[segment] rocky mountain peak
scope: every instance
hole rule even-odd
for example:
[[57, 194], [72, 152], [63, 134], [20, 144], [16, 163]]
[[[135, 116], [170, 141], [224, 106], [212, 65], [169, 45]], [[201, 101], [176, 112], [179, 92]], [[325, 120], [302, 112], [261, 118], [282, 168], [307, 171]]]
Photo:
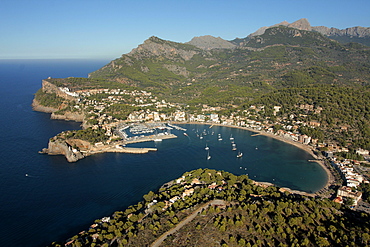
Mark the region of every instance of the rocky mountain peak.
[[193, 39], [185, 44], [190, 44], [202, 49], [208, 50], [209, 49], [228, 49], [233, 48], [236, 46], [230, 42], [223, 39], [219, 37], [214, 37], [210, 35], [204, 35], [206, 36], [202, 36], [191, 38]]
[[294, 28], [301, 30], [311, 31], [312, 29], [312, 28], [309, 22], [306, 18], [301, 18], [303, 19], [300, 19], [290, 24], [287, 24], [286, 26]]
[[302, 18], [292, 23], [290, 23], [286, 21], [284, 21], [280, 23], [272, 25], [273, 26], [263, 27], [259, 28], [257, 31], [247, 36], [250, 38], [254, 36], [260, 35], [264, 34], [267, 29], [273, 27], [281, 26], [285, 26], [302, 30], [311, 31], [312, 29], [312, 28], [309, 22], [306, 18]]

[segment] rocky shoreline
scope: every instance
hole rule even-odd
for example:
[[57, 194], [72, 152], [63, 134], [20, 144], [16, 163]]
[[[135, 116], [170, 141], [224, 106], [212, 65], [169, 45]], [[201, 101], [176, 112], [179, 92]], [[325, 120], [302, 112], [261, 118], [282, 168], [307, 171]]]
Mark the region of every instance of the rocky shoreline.
[[47, 113], [52, 113], [58, 110], [57, 108], [49, 107], [41, 105], [34, 97], [32, 104], [31, 105], [33, 110], [35, 111]]

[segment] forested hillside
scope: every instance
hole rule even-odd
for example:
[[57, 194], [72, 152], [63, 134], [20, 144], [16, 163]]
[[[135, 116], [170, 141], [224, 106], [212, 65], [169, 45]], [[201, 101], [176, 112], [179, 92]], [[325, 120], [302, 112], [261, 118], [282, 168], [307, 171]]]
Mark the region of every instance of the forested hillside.
[[[146, 194], [143, 201], [130, 207], [124, 211], [117, 211], [112, 216], [98, 220], [86, 231], [81, 232], [70, 239], [69, 243], [74, 246], [148, 246], [167, 231], [181, 224], [181, 228], [175, 233], [168, 236], [161, 246], [308, 246], [367, 246], [370, 239], [369, 230], [369, 215], [356, 212], [344, 206], [326, 199], [317, 199], [290, 193], [273, 186], [263, 186], [254, 184], [246, 175], [236, 176], [228, 172], [205, 169], [199, 169], [194, 171], [187, 172], [181, 177], [161, 187], [159, 191]], [[192, 221], [185, 224], [181, 221], [198, 209], [201, 210]], [[50, 246], [62, 246], [64, 243], [54, 243]]]

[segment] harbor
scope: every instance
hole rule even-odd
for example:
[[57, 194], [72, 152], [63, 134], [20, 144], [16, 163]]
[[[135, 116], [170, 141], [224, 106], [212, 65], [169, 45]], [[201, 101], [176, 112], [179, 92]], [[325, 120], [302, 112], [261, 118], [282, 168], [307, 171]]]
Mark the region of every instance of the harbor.
[[[129, 124], [121, 124], [117, 126], [115, 133], [123, 139], [121, 141], [117, 141], [111, 144], [101, 145], [95, 146], [90, 149], [83, 154], [87, 156], [99, 153], [127, 153], [142, 154], [147, 153], [151, 151], [157, 151], [157, 148], [133, 147], [127, 147], [126, 145], [137, 143], [148, 142], [154, 141], [155, 142], [160, 142], [166, 139], [178, 138], [176, 135], [169, 132], [174, 128], [178, 130], [186, 130], [186, 129], [173, 125], [169, 125], [159, 122], [161, 123], [151, 123]], [[129, 133], [125, 132], [129, 130]]]

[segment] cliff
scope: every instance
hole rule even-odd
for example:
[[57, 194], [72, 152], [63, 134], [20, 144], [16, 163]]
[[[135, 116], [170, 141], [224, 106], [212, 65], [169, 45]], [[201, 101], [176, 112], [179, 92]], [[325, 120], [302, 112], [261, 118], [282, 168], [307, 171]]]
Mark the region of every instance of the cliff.
[[72, 112], [67, 111], [63, 113], [65, 114], [55, 114], [55, 112], [54, 111], [51, 115], [51, 119], [63, 120], [70, 121], [83, 122], [84, 118], [84, 113]]
[[[70, 121], [83, 122], [84, 118], [84, 112], [78, 112], [74, 111], [72, 112], [66, 109], [71, 101], [76, 101], [77, 97], [72, 96], [68, 88], [63, 87], [59, 87], [52, 83], [47, 80], [42, 80], [42, 88], [35, 94], [35, 98], [33, 99], [32, 106], [33, 110], [47, 113], [51, 113], [51, 119], [65, 120]], [[64, 110], [61, 113], [60, 110]]]
[[31, 108], [35, 111], [43, 112], [48, 113], [52, 113], [58, 110], [57, 108], [41, 105], [39, 101], [34, 98], [31, 106], [33, 107]]
[[66, 158], [68, 162], [75, 162], [85, 157], [81, 152], [76, 149], [74, 149], [64, 140], [60, 140], [55, 137], [51, 139], [50, 139], [48, 144], [48, 148], [44, 148], [40, 153], [43, 153], [51, 155], [64, 155]]
[[[54, 155], [64, 155], [68, 162], [75, 162], [87, 156], [100, 153], [106, 153], [110, 152], [121, 153], [142, 154], [147, 153], [151, 151], [157, 151], [157, 148], [144, 148], [126, 147], [122, 147], [119, 143], [107, 144], [100, 143], [100, 145], [93, 145], [87, 141], [79, 139], [61, 139], [56, 136], [49, 140], [48, 147], [43, 149], [39, 153], [43, 154]], [[171, 135], [167, 136], [163, 136], [163, 139], [174, 138], [177, 136]]]
[[62, 88], [55, 85], [46, 80], [42, 80], [42, 91], [45, 93], [51, 94], [55, 93], [58, 97], [65, 99], [65, 100], [74, 101], [76, 100], [76, 98], [66, 93], [66, 91], [62, 90]]

